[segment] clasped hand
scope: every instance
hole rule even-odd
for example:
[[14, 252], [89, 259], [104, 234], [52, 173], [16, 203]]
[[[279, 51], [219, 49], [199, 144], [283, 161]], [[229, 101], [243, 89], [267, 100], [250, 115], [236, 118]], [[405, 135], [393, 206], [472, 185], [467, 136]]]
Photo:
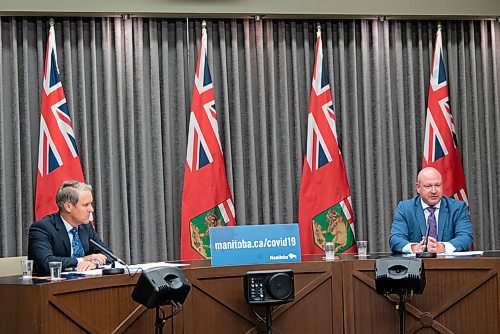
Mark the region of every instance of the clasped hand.
[[[445, 251], [445, 247], [443, 243], [439, 242], [433, 237], [428, 236], [428, 240], [427, 247], [427, 251], [433, 253], [444, 253]], [[423, 238], [420, 242], [420, 243], [412, 245], [412, 252], [414, 253], [418, 253], [423, 252], [423, 247], [425, 242], [425, 238]]]

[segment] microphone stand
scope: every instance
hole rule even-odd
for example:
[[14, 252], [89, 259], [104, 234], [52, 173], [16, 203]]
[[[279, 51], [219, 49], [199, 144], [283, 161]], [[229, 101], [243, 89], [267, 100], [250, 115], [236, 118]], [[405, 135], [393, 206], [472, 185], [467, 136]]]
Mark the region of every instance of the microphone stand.
[[115, 265], [115, 261], [116, 261], [124, 265], [126, 265], [124, 261], [120, 259], [110, 251], [95, 241], [91, 239], [88, 240], [96, 247], [100, 250], [112, 260], [111, 267], [112, 268], [106, 268], [102, 269], [102, 274], [105, 275], [109, 275], [122, 274], [125, 272], [123, 268], [116, 268]]
[[416, 253], [416, 258], [436, 258], [437, 256], [437, 254], [432, 252], [429, 252], [428, 249], [428, 240], [429, 236], [430, 226], [428, 223], [427, 226], [425, 240], [423, 246], [423, 251], [419, 253]]

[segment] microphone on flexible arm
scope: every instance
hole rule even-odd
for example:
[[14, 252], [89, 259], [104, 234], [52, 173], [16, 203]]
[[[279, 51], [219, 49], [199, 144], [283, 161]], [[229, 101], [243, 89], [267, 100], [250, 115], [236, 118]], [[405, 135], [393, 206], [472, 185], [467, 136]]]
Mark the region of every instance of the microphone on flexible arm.
[[427, 223], [426, 233], [424, 241], [423, 248], [422, 252], [418, 253], [416, 253], [416, 258], [436, 258], [437, 256], [437, 254], [436, 253], [428, 252], [428, 241], [430, 229], [430, 224]]
[[108, 275], [123, 274], [125, 269], [121, 268], [115, 268], [115, 262], [117, 262], [121, 264], [126, 266], [126, 263], [115, 255], [110, 251], [92, 239], [89, 239], [89, 241], [112, 260], [111, 268], [106, 268], [102, 269], [102, 274], [104, 275]]

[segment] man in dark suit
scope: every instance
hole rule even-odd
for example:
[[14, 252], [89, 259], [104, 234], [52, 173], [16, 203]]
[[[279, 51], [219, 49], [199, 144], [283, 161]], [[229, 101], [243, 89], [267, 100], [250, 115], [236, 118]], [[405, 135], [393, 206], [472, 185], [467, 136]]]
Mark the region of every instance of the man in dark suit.
[[422, 251], [428, 223], [429, 227], [428, 252], [440, 253], [469, 250], [472, 240], [472, 229], [469, 216], [465, 202], [443, 196], [442, 176], [435, 168], [427, 167], [420, 171], [417, 178], [416, 189], [419, 195], [411, 199], [400, 202], [394, 216], [389, 243], [392, 251], [398, 253], [417, 253]]
[[29, 231], [28, 252], [28, 258], [34, 260], [34, 266], [33, 271], [38, 274], [49, 274], [49, 262], [56, 261], [62, 262], [62, 268], [74, 268], [78, 271], [93, 270], [106, 262], [106, 256], [100, 253], [98, 249], [88, 241], [91, 239], [104, 246], [102, 241], [93, 227], [89, 222], [91, 214], [94, 210], [92, 204], [93, 199], [91, 186], [78, 181], [65, 181], [58, 190], [56, 194], [56, 201], [59, 212], [48, 215], [32, 224]]

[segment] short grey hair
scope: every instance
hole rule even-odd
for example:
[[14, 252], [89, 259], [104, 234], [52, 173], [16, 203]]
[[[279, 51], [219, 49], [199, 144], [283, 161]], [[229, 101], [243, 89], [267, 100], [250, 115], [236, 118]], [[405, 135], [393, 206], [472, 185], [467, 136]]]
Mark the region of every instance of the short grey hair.
[[55, 197], [56, 203], [60, 212], [63, 211], [64, 205], [67, 202], [74, 205], [78, 204], [79, 196], [79, 191], [86, 190], [92, 191], [92, 186], [88, 184], [79, 181], [73, 180], [68, 180], [63, 182], [63, 183], [58, 190]]

